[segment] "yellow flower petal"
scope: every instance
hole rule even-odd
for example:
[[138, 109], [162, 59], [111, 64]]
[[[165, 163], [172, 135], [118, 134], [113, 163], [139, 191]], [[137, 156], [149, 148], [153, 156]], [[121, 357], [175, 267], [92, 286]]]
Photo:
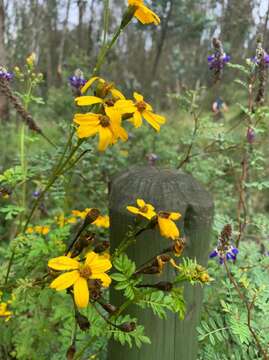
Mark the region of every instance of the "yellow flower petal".
[[81, 277], [80, 276], [74, 284], [74, 297], [76, 305], [80, 308], [86, 308], [89, 302], [89, 291], [87, 281], [85, 278]]
[[143, 111], [143, 116], [148, 123], [157, 131], [159, 132], [160, 130], [160, 126], [159, 124], [155, 119], [153, 115], [154, 114], [148, 111]]
[[87, 113], [85, 114], [75, 114], [73, 121], [78, 124], [83, 125], [87, 125], [96, 126], [98, 125], [100, 121], [99, 120], [99, 115], [97, 114], [91, 113]]
[[90, 266], [92, 272], [92, 276], [94, 274], [102, 273], [108, 271], [110, 268], [111, 270], [112, 265], [109, 259], [106, 259], [106, 258], [102, 256], [98, 256], [98, 258], [93, 261], [92, 262]]
[[82, 94], [86, 92], [91, 85], [98, 79], [101, 79], [98, 77], [91, 77], [93, 78], [89, 79], [81, 89], [81, 92]]
[[160, 124], [164, 124], [166, 122], [166, 118], [163, 116], [153, 113], [151, 113], [155, 120], [156, 121]]
[[142, 199], [137, 199], [137, 205], [141, 208], [145, 206], [146, 204], [144, 200]]
[[127, 210], [130, 212], [135, 213], [133, 214], [138, 214], [139, 213], [139, 209], [135, 207], [131, 206], [127, 206]]
[[49, 259], [48, 266], [51, 268], [55, 270], [69, 270], [78, 269], [80, 264], [79, 263], [79, 262], [66, 256], [61, 256], [59, 257], [54, 258], [50, 260]]
[[158, 223], [161, 235], [167, 238], [172, 238], [170, 239], [174, 240], [179, 237], [179, 231], [176, 225], [172, 220], [158, 216]]
[[116, 130], [119, 138], [123, 141], [127, 141], [128, 139], [128, 134], [126, 130], [122, 127], [118, 127]]
[[135, 128], [138, 128], [142, 126], [142, 117], [140, 112], [139, 111], [135, 111], [133, 117], [132, 122]]
[[120, 111], [122, 113], [120, 114], [134, 113], [137, 109], [135, 105], [132, 100], [119, 100], [115, 103], [114, 107]]
[[133, 95], [134, 99], [138, 102], [144, 101], [144, 97], [140, 94], [136, 92], [134, 92]]
[[172, 220], [178, 220], [181, 216], [181, 214], [180, 213], [172, 212], [171, 211], [169, 218]]
[[111, 130], [109, 128], [105, 128], [100, 126], [99, 129], [99, 140], [98, 149], [99, 151], [103, 151], [107, 148], [109, 144], [111, 144], [113, 137]]
[[116, 124], [120, 125], [121, 119], [121, 115], [119, 111], [117, 111], [117, 109], [112, 106], [110, 107], [106, 107], [105, 110], [106, 114], [110, 119], [111, 121], [116, 123]]
[[95, 96], [80, 96], [75, 99], [76, 104], [79, 106], [88, 106], [99, 103], [103, 103], [103, 99], [100, 98]]
[[64, 273], [57, 277], [50, 285], [50, 287], [55, 289], [58, 291], [60, 291], [68, 288], [74, 284], [79, 278], [80, 276], [78, 271], [77, 270], [69, 272], [65, 273]]
[[109, 287], [109, 286], [111, 282], [111, 278], [105, 273], [94, 273], [96, 274], [92, 274], [91, 277], [93, 279], [98, 279], [102, 281], [102, 286], [105, 287]]
[[123, 99], [121, 100], [125, 99], [125, 97], [118, 89], [112, 88], [110, 91], [112, 95], [115, 99]]
[[135, 12], [135, 17], [143, 24], [148, 24], [153, 23], [157, 26], [160, 22], [160, 18], [152, 11], [145, 6], [141, 4]]
[[96, 261], [98, 258], [98, 254], [92, 251], [88, 253], [87, 252], [85, 264], [90, 267], [91, 267], [92, 263]]
[[98, 132], [98, 127], [90, 126], [80, 126], [77, 130], [77, 134], [79, 138], [83, 138], [93, 136]]

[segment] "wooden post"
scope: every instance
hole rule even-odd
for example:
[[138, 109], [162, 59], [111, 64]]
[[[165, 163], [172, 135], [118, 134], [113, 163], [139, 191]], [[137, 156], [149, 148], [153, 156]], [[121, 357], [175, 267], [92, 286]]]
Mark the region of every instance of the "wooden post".
[[[202, 265], [206, 265], [208, 257], [211, 227], [213, 212], [213, 204], [210, 194], [190, 175], [178, 170], [166, 169], [158, 169], [154, 167], [135, 167], [112, 179], [110, 195], [111, 242], [112, 251], [118, 244], [126, 232], [128, 225], [134, 223], [134, 218], [126, 209], [127, 205], [135, 204], [138, 197], [155, 206], [156, 210], [173, 211], [178, 211], [183, 215], [178, 222], [178, 226], [187, 238], [187, 244], [183, 255], [194, 258]], [[200, 318], [202, 302], [202, 290], [200, 286], [185, 285], [184, 292], [187, 308], [185, 319], [181, 322], [175, 314], [169, 313], [166, 320], [159, 319], [148, 310], [143, 310], [135, 306], [128, 308], [128, 312], [137, 318], [145, 327], [145, 333], [151, 338], [151, 345], [143, 345], [141, 349], [124, 347], [113, 341], [109, 343], [108, 360], [196, 360], [198, 343], [196, 329]], [[142, 234], [135, 245], [129, 248], [128, 254], [138, 265], [143, 263], [163, 249], [169, 244], [167, 239], [162, 238], [156, 230], [148, 230]], [[111, 302], [116, 305], [120, 300], [119, 292], [111, 291]], [[160, 277], [160, 280], [172, 278], [175, 270], [169, 267], [166, 273]]]

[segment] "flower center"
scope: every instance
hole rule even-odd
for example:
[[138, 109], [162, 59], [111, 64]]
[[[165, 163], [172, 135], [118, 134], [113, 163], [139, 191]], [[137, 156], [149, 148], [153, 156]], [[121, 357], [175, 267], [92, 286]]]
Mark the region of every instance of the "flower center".
[[169, 219], [170, 215], [170, 213], [169, 212], [161, 211], [157, 214], [162, 218]]
[[107, 99], [105, 102], [107, 106], [114, 106], [115, 102], [113, 99]]
[[102, 127], [108, 127], [110, 125], [110, 121], [109, 117], [105, 115], [101, 115], [99, 118], [100, 124]]
[[148, 206], [144, 205], [146, 206], [144, 206], [140, 208], [140, 212], [145, 213], [149, 212], [148, 211]]
[[80, 276], [86, 279], [88, 279], [92, 274], [91, 268], [90, 267], [86, 265], [82, 265], [79, 270]]
[[136, 106], [139, 112], [143, 112], [146, 108], [146, 103], [143, 101], [138, 101], [140, 102], [136, 102]]

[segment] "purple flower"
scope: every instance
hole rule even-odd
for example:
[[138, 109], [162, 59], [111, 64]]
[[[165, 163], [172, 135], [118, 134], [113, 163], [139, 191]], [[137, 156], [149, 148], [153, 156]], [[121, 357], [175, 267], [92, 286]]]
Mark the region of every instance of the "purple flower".
[[14, 75], [13, 73], [7, 71], [4, 67], [0, 67], [0, 78], [3, 79], [4, 79], [8, 81], [13, 80], [11, 79], [15, 76]]
[[[251, 60], [254, 64], [259, 65], [261, 63], [262, 57], [262, 55], [260, 58], [256, 56], [253, 56], [251, 59]], [[269, 54], [268, 54], [264, 52], [263, 59], [263, 61], [267, 68], [268, 66], [269, 68]]]
[[209, 56], [208, 56], [207, 60], [208, 60], [209, 69], [211, 70], [215, 69], [216, 70], [222, 70], [225, 65], [225, 64], [229, 62], [231, 58], [230, 56], [225, 54], [226, 53], [221, 53], [217, 51], [215, 53]]
[[152, 166], [154, 166], [156, 162], [158, 159], [158, 155], [154, 154], [155, 153], [151, 153], [147, 155], [148, 164]]
[[232, 260], [232, 261], [236, 260], [237, 255], [239, 251], [238, 250], [237, 248], [232, 245], [233, 240], [232, 239], [232, 228], [230, 224], [226, 224], [228, 225], [225, 225], [219, 237], [217, 247], [210, 253], [209, 257], [211, 258], [218, 257], [220, 262], [218, 263], [223, 264], [225, 260]]
[[239, 251], [238, 250], [238, 249], [234, 247], [232, 245], [225, 249], [221, 249], [220, 246], [219, 246], [212, 251], [209, 256], [211, 258], [218, 257], [219, 259], [219, 263], [222, 264], [224, 263], [224, 259], [228, 260], [232, 260], [232, 261], [236, 260], [237, 255]]
[[79, 89], [85, 85], [86, 81], [83, 77], [74, 75], [69, 77], [69, 82], [71, 86], [77, 89]]
[[254, 129], [252, 127], [248, 127], [247, 132], [246, 139], [247, 137], [247, 142], [250, 144], [254, 143], [254, 142], [256, 135]]
[[41, 192], [38, 190], [37, 190], [33, 192], [32, 195], [34, 198], [38, 198], [40, 196]]

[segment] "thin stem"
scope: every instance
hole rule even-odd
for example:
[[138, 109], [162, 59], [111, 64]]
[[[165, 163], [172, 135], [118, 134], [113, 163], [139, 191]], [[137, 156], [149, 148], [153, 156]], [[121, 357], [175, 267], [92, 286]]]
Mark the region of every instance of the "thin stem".
[[269, 360], [268, 354], [266, 350], [261, 346], [260, 340], [258, 336], [252, 327], [251, 322], [251, 312], [253, 308], [255, 299], [255, 296], [250, 304], [248, 300], [244, 294], [241, 290], [235, 279], [231, 273], [229, 269], [225, 258], [224, 260], [224, 264], [226, 271], [227, 274], [230, 281], [233, 285], [240, 298], [245, 305], [247, 310], [247, 325], [249, 329], [249, 330], [253, 337], [256, 343], [257, 347], [262, 355], [264, 360]]
[[[67, 165], [83, 142], [83, 140], [79, 140], [77, 144], [70, 152], [66, 160], [64, 162], [64, 155], [60, 158], [59, 166], [56, 166], [55, 171], [54, 171], [50, 180], [43, 191], [36, 200], [34, 205], [26, 221], [23, 230], [24, 234], [36, 210], [47, 192], [52, 186], [58, 178], [60, 175], [64, 174], [65, 170], [65, 166]], [[5, 278], [5, 284], [7, 283], [16, 252], [17, 245], [15, 245], [13, 250], [8, 264], [7, 272]], [[61, 160], [64, 163], [60, 164]], [[66, 146], [67, 150], [68, 146]]]
[[105, 60], [107, 54], [116, 42], [118, 38], [123, 30], [121, 26], [119, 26], [110, 42], [103, 47], [97, 60], [96, 66], [94, 68], [92, 76], [95, 76], [99, 74], [101, 66], [102, 66]]

